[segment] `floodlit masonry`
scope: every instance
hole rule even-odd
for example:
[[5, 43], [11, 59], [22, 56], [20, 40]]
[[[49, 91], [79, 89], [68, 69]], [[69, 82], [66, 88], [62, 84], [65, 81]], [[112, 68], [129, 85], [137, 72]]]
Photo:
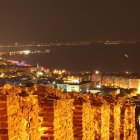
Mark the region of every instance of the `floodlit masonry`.
[[11, 85], [4, 85], [0, 87], [0, 140], [127, 140], [137, 140], [137, 133], [135, 125], [135, 105], [131, 104], [129, 100], [124, 97], [103, 97], [91, 94], [83, 94], [73, 93], [65, 94], [56, 89], [41, 87], [42, 86], [26, 87], [19, 87]]

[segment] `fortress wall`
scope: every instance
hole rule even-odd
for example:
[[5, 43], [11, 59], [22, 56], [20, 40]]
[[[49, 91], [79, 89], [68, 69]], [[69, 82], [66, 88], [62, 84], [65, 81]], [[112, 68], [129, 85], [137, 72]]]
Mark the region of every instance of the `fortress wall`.
[[[60, 93], [56, 90], [53, 94], [53, 89], [49, 90], [49, 92], [44, 90], [36, 92], [28, 90], [23, 93], [22, 90], [17, 90], [12, 88], [5, 92], [0, 93], [0, 140], [91, 140], [137, 140], [137, 132], [135, 126], [135, 107], [132, 103], [127, 104], [121, 99], [122, 101], [114, 99], [112, 97], [108, 99], [103, 97], [92, 95], [82, 95], [77, 93], [67, 94]], [[112, 102], [109, 101], [111, 98]]]
[[54, 107], [54, 140], [73, 140], [73, 134], [74, 136], [73, 131], [74, 127], [73, 126], [73, 100], [68, 100], [70, 99], [66, 100], [66, 99], [64, 100], [59, 100], [55, 102]]
[[81, 117], [82, 122], [83, 126], [83, 138], [84, 140], [88, 140], [90, 139], [95, 140], [95, 130], [98, 128], [94, 126], [96, 126], [95, 123], [99, 121], [97, 120], [95, 120], [95, 112], [96, 108], [90, 105], [92, 104], [89, 103], [84, 103], [83, 106], [83, 113]]
[[8, 129], [7, 114], [7, 96], [5, 95], [0, 95], [0, 140], [8, 140]]
[[23, 97], [21, 96], [11, 95], [7, 95], [7, 114], [8, 132], [9, 140], [18, 140], [16, 139], [23, 140], [31, 140], [29, 139], [35, 140], [39, 139], [40, 135], [38, 130], [39, 126], [38, 115], [38, 108], [39, 110], [38, 104], [38, 100], [35, 95], [34, 97], [33, 95]]

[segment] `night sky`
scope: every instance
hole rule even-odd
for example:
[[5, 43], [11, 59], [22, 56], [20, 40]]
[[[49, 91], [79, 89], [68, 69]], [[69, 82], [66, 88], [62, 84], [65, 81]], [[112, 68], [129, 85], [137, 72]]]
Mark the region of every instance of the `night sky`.
[[63, 41], [77, 41], [86, 40], [84, 41], [93, 40], [130, 40], [134, 39], [140, 40], [140, 1], [138, 0], [0, 0], [0, 42], [42, 42]]

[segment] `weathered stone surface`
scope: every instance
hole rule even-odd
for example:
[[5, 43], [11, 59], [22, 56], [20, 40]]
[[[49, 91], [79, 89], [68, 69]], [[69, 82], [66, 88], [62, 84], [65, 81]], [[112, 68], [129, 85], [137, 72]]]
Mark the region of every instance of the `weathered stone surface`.
[[81, 94], [75, 93], [65, 94], [56, 89], [37, 86], [27, 88], [27, 87], [19, 87], [11, 85], [4, 85], [0, 92], [0, 140], [123, 140], [137, 140], [137, 132], [135, 126], [135, 106], [130, 103], [125, 97], [120, 98], [108, 97], [103, 97], [91, 94]]

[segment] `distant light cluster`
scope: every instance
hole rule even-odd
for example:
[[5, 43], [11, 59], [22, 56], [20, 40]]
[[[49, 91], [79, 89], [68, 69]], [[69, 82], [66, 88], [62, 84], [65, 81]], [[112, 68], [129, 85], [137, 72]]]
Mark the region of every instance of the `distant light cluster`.
[[25, 63], [25, 61], [22, 61], [20, 62], [16, 60], [7, 60], [7, 61], [19, 66], [27, 66], [31, 67], [33, 65]]
[[15, 51], [9, 52], [9, 55], [18, 55], [16, 54], [20, 55], [24, 55], [35, 54], [48, 53], [51, 51], [49, 50], [43, 50], [45, 51], [39, 50], [32, 51], [28, 50], [23, 50], [21, 51]]

